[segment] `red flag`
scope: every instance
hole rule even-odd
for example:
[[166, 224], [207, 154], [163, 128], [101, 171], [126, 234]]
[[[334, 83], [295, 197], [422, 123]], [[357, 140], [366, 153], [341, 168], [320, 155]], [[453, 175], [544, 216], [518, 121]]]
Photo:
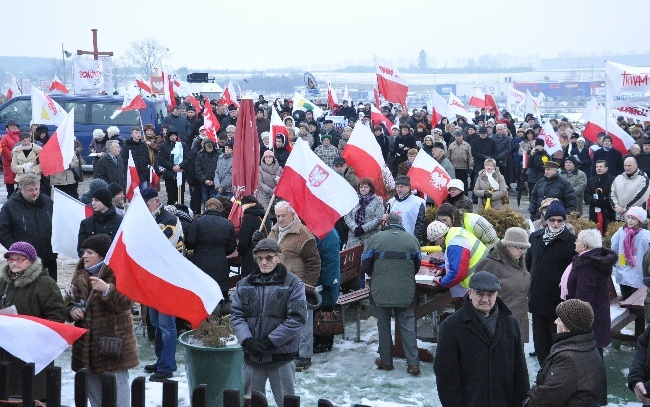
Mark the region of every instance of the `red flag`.
[[[163, 234], [139, 193], [136, 193], [106, 256], [105, 261], [115, 273], [117, 288], [121, 293], [135, 301], [153, 308], [165, 314], [183, 318], [196, 327], [208, 317], [223, 297], [219, 285], [209, 276], [197, 267], [174, 248], [173, 235], [170, 240]], [[175, 227], [180, 237], [180, 220]]]
[[201, 112], [202, 109], [199, 102], [198, 101], [193, 95], [189, 95], [189, 99], [191, 104], [194, 108], [197, 114], [200, 112]]
[[486, 94], [479, 88], [475, 88], [474, 92], [471, 96], [469, 103], [470, 106], [472, 106], [480, 108], [484, 108], [486, 104]]
[[131, 151], [129, 151], [128, 167], [127, 172], [127, 179], [126, 188], [127, 186], [126, 197], [130, 202], [133, 198], [135, 190], [139, 188], [140, 182], [138, 172], [133, 159]]
[[338, 103], [338, 101], [336, 95], [331, 86], [330, 82], [327, 83], [328, 89], [327, 87], [328, 100], [328, 104], [329, 108], [333, 110]]
[[486, 108], [493, 108], [494, 110], [495, 119], [498, 120], [496, 121], [501, 120], [501, 115], [497, 105], [492, 95], [486, 93], [485, 98], [485, 102]]
[[150, 187], [155, 189], [158, 187], [160, 180], [158, 175], [155, 171], [153, 167], [149, 164], [149, 179]]
[[87, 329], [75, 327], [70, 325], [27, 315], [0, 315], [0, 347], [19, 359], [27, 363], [34, 363], [34, 369], [37, 374], [43, 370], [71, 345], [85, 333]]
[[375, 57], [376, 71], [378, 90], [381, 95], [383, 95], [386, 101], [395, 102], [400, 104], [406, 107], [406, 100], [408, 89], [408, 85], [399, 72], [396, 67], [387, 62]]
[[440, 164], [436, 160], [421, 149], [415, 159], [408, 173], [410, 178], [412, 187], [421, 191], [431, 197], [438, 207], [442, 204], [448, 193], [447, 185], [451, 180], [451, 178]]
[[204, 126], [204, 130], [207, 136], [215, 143], [217, 142], [217, 134], [220, 129], [220, 124], [216, 116], [212, 110], [210, 102], [209, 97], [205, 97], [203, 112]]
[[138, 75], [136, 78], [136, 84], [144, 91], [151, 95], [152, 93], [151, 87]]
[[61, 82], [59, 78], [55, 75], [50, 87], [50, 91], [54, 91], [55, 90], [65, 94], [69, 94], [69, 91], [65, 85]]
[[41, 165], [41, 169], [44, 176], [60, 173], [69, 168], [74, 156], [74, 107], [65, 117], [57, 129], [39, 153], [39, 161]]
[[109, 117], [114, 120], [120, 113], [124, 111], [145, 109], [147, 107], [145, 102], [143, 98], [139, 94], [132, 96], [125, 92], [124, 98], [123, 105], [115, 110], [115, 112]]
[[276, 189], [276, 194], [289, 202], [311, 232], [320, 238], [330, 232], [337, 220], [352, 210], [358, 201], [357, 193], [344, 178], [329, 167], [311, 150], [307, 142], [299, 138], [287, 161]]
[[256, 125], [254, 104], [252, 99], [242, 99], [238, 117], [234, 141], [232, 163], [232, 191], [235, 202], [229, 218], [236, 228], [241, 225], [241, 218], [244, 214], [235, 210], [235, 206], [242, 207], [238, 202], [243, 196], [254, 194], [258, 187], [259, 183], [260, 145]]

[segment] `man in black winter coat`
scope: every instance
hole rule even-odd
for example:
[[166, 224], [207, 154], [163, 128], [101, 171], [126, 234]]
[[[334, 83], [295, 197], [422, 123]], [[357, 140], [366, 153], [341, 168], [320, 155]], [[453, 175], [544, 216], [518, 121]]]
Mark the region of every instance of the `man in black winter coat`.
[[149, 185], [149, 168], [150, 162], [147, 144], [143, 140], [141, 129], [138, 127], [133, 127], [131, 130], [131, 137], [124, 141], [121, 156], [128, 171], [129, 152], [131, 153], [140, 181], [140, 188], [141, 190]]
[[185, 116], [181, 115], [181, 111], [179, 106], [175, 106], [170, 114], [163, 118], [162, 125], [167, 125], [171, 127], [175, 127], [179, 132], [181, 139], [184, 139], [186, 135], [187, 125], [187, 120]]
[[573, 186], [564, 178], [559, 176], [559, 164], [549, 160], [544, 166], [544, 177], [535, 184], [531, 192], [529, 206], [530, 219], [535, 220], [539, 214], [539, 206], [544, 199], [551, 198], [557, 198], [568, 213], [576, 210], [576, 195]]
[[615, 177], [608, 173], [608, 165], [606, 161], [600, 160], [595, 163], [595, 167], [596, 175], [588, 179], [584, 194], [584, 198], [585, 204], [589, 205], [589, 220], [598, 224], [598, 216], [596, 210], [598, 209], [602, 216], [603, 228], [605, 232], [609, 223], [615, 221], [616, 215], [609, 199], [612, 185], [615, 179]]
[[32, 174], [25, 174], [19, 183], [19, 189], [10, 196], [0, 211], [0, 242], [5, 248], [9, 248], [14, 242], [24, 241], [33, 245], [42, 261], [44, 270], [46, 267], [50, 275], [56, 282], [57, 276], [57, 254], [53, 252], [51, 243], [52, 231], [53, 202], [48, 196], [40, 193], [40, 181], [38, 177]]
[[[174, 127], [170, 127], [167, 133], [166, 140], [160, 144], [158, 154], [158, 165], [163, 171], [163, 177], [168, 198], [168, 205], [172, 205], [176, 203], [184, 203], [184, 191], [186, 178], [184, 172], [189, 169], [189, 150], [184, 142], [178, 141], [178, 131]], [[177, 178], [181, 176], [181, 182], [179, 186]]]
[[[593, 157], [593, 162], [604, 160], [608, 162], [608, 173], [615, 177], [623, 173], [624, 170], [623, 165], [623, 156], [621, 152], [612, 147], [612, 137], [606, 134], [602, 139], [602, 147], [594, 152]], [[595, 168], [592, 168], [592, 176], [595, 175]]]
[[563, 273], [576, 255], [575, 248], [576, 236], [569, 232], [566, 226], [566, 211], [560, 202], [554, 200], [546, 210], [544, 218], [547, 222], [547, 226], [532, 233], [529, 239], [531, 246], [527, 251], [525, 256], [526, 268], [530, 270], [531, 280], [528, 297], [529, 301], [529, 311], [532, 315], [532, 321], [533, 339], [536, 355], [541, 366], [548, 355], [553, 344], [553, 335], [557, 332], [554, 322], [557, 317], [555, 310], [556, 306], [562, 301], [560, 295], [560, 281]]
[[112, 204], [113, 194], [108, 188], [99, 188], [93, 194], [91, 204], [94, 212], [92, 216], [81, 221], [78, 234], [78, 243], [77, 250], [80, 258], [83, 254], [84, 250], [81, 245], [88, 237], [99, 234], [106, 234], [112, 239], [114, 238], [123, 218], [121, 215], [117, 214], [115, 208]]
[[96, 167], [96, 173], [95, 178], [102, 179], [108, 184], [115, 183], [122, 187], [122, 189], [126, 189], [126, 167], [124, 161], [120, 156], [121, 150], [120, 144], [114, 140], [106, 142], [106, 152], [98, 161]]
[[215, 187], [214, 182], [215, 173], [219, 156], [218, 152], [214, 147], [212, 140], [206, 138], [202, 143], [202, 149], [197, 155], [195, 165], [195, 171], [196, 177], [200, 185], [202, 200], [204, 205], [206, 201], [214, 196]]
[[443, 321], [440, 327], [434, 367], [440, 401], [444, 407], [478, 406], [495, 407], [517, 407], [521, 406], [529, 386], [529, 378], [519, 326], [516, 319], [497, 294], [501, 287], [497, 277], [485, 271], [480, 271], [471, 276], [469, 293], [464, 296], [462, 307], [448, 318]]

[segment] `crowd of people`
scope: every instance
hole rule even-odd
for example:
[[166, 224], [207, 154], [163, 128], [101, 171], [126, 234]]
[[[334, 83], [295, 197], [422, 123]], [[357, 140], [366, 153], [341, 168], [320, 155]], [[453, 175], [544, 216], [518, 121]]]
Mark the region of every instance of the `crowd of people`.
[[[133, 332], [132, 301], [116, 290], [114, 273], [103, 261], [128, 207], [125, 197], [127, 161], [132, 158], [141, 181], [140, 194], [171, 245], [219, 284], [238, 340], [244, 350], [244, 392], [263, 391], [269, 380], [278, 406], [285, 395], [294, 394], [295, 373], [310, 369], [312, 355], [331, 351], [335, 337], [314, 334], [314, 312], [333, 312], [340, 290], [340, 250], [363, 244], [362, 269], [371, 280], [370, 295], [379, 330], [378, 370], [393, 371], [391, 315], [402, 335], [408, 374], [420, 374], [415, 328], [416, 276], [423, 260], [420, 247], [431, 242], [442, 249], [433, 282], [451, 291], [455, 313], [441, 323], [434, 366], [442, 405], [604, 405], [607, 392], [602, 350], [611, 343], [608, 285], [613, 273], [624, 300], [650, 280], [650, 232], [646, 229], [650, 158], [649, 123], [621, 122], [641, 146], [624, 155], [612, 146], [612, 137], [602, 133], [592, 145], [568, 121], [551, 119], [563, 149], [549, 156], [539, 135], [541, 125], [534, 116], [519, 124], [506, 112], [476, 111], [474, 118], [445, 118], [433, 127], [429, 111], [386, 104], [381, 113], [395, 125], [370, 120], [370, 104], [349, 105], [347, 100], [327, 113], [345, 118], [346, 126], [337, 130], [331, 117], [314, 117], [312, 111], [294, 110], [292, 100], [269, 102], [261, 95], [255, 105], [260, 154], [258, 193], [240, 198], [244, 216], [238, 231], [230, 221], [233, 149], [238, 115], [237, 106], [210, 102], [222, 129], [214, 143], [205, 133], [204, 122], [188, 101], [180, 101], [163, 120], [162, 134], [157, 136], [155, 126], [133, 127], [124, 139], [116, 126], [92, 132], [93, 177], [88, 190], [79, 196], [81, 157], [77, 156], [63, 173], [42, 177], [38, 156], [49, 135], [43, 125], [21, 130], [11, 121], [1, 142], [7, 199], [0, 212], [0, 243], [8, 249], [0, 278], [3, 308], [14, 306], [17, 312], [70, 323], [91, 330], [73, 345], [72, 369], [90, 368], [89, 397], [93, 407], [101, 403], [101, 373], [116, 373], [120, 403], [128, 404], [128, 372], [139, 363]], [[358, 194], [358, 202], [324, 237], [315, 236], [303, 223], [292, 204], [273, 196], [292, 146], [301, 137], [327, 166], [343, 177]], [[62, 298], [57, 287], [57, 255], [51, 247], [53, 202], [48, 193], [54, 186], [92, 207], [94, 215], [82, 221], [77, 232], [79, 263]], [[369, 178], [360, 178], [342, 155], [354, 126], [369, 126], [396, 183], [390, 197], [375, 192], [386, 188]], [[176, 369], [176, 337], [184, 322], [151, 308], [146, 312], [149, 338], [155, 343], [156, 362], [144, 366], [152, 381], [168, 380]], [[424, 213], [432, 203], [412, 188], [408, 171], [421, 148], [451, 175], [447, 197], [427, 227]], [[531, 230], [510, 227], [500, 239], [493, 225], [478, 212], [487, 206], [498, 210], [509, 206], [509, 191], [528, 191]], [[650, 404], [644, 385], [650, 378], [647, 332], [640, 338], [629, 385], [642, 403]], [[532, 340], [541, 369], [532, 387], [522, 345], [530, 340], [529, 312], [532, 318]], [[231, 291], [228, 258], [236, 251], [242, 259], [240, 283]], [[576, 231], [567, 221], [570, 212], [596, 222], [599, 228]], [[270, 109], [276, 109], [288, 131], [270, 140]], [[123, 350], [119, 356], [109, 354], [95, 338], [122, 338]], [[609, 223], [623, 222], [606, 249], [602, 237]], [[152, 171], [163, 181], [168, 204], [161, 203], [161, 185], [151, 185]], [[12, 391], [20, 391], [20, 375], [12, 378]], [[2, 361], [12, 358], [2, 351]]]

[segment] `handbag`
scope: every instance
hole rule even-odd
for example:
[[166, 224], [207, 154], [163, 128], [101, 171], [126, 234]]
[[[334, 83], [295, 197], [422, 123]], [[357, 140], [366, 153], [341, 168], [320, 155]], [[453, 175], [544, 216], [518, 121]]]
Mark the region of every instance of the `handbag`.
[[341, 315], [336, 311], [318, 311], [314, 313], [314, 320], [313, 335], [318, 336], [329, 336], [343, 334], [344, 332], [344, 328]]
[[124, 341], [122, 338], [105, 336], [106, 337], [99, 337], [97, 341], [97, 351], [98, 355], [106, 357], [117, 358], [121, 357], [123, 351], [124, 345]]
[[509, 196], [507, 192], [506, 195], [503, 196], [501, 200], [501, 203], [504, 205], [508, 205], [510, 203], [509, 198]]

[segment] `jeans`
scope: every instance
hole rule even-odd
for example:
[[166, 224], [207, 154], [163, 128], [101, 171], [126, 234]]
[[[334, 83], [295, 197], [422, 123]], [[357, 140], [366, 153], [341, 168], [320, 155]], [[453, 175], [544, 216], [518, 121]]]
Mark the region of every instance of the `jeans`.
[[393, 360], [392, 351], [393, 343], [391, 329], [391, 322], [392, 310], [395, 314], [395, 329], [399, 329], [402, 335], [404, 352], [409, 366], [419, 366], [417, 342], [415, 330], [415, 319], [412, 307], [387, 307], [375, 306], [375, 315], [377, 319], [379, 346], [379, 353], [381, 361], [386, 365], [393, 365]]
[[202, 202], [204, 205], [207, 200], [216, 196], [215, 189], [214, 185], [209, 186], [204, 184], [201, 185], [201, 190]]
[[177, 335], [175, 317], [164, 314], [152, 308], [148, 308], [151, 321], [156, 329], [155, 338], [155, 352], [157, 359], [156, 363], [158, 372], [162, 372], [169, 373], [173, 372], [176, 366], [175, 356], [176, 352]]

